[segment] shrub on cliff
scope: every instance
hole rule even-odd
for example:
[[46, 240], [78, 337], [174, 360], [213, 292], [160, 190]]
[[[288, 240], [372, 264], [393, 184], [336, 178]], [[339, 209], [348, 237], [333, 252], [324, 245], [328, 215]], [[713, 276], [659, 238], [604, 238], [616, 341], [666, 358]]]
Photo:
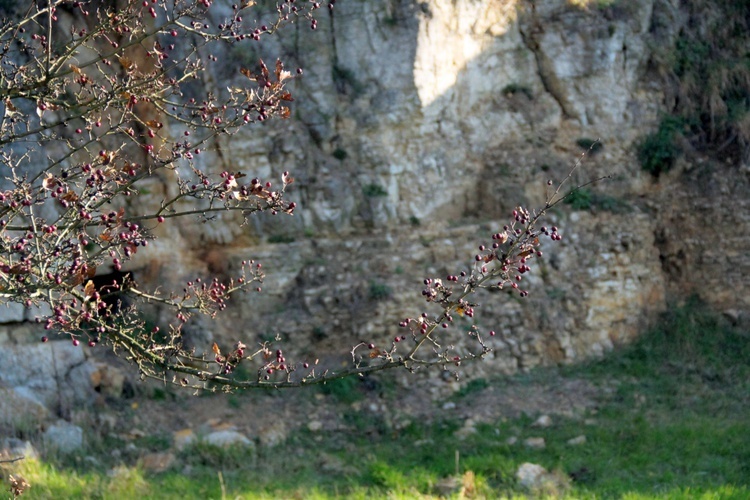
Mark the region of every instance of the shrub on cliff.
[[[750, 162], [750, 66], [747, 54], [747, 34], [750, 29], [750, 18], [748, 14], [748, 3], [726, 0], [707, 2], [700, 0], [687, 0], [680, 3], [679, 22], [668, 20], [669, 29], [658, 29], [664, 21], [655, 16], [652, 30], [658, 38], [658, 32], [673, 33], [672, 39], [655, 39], [653, 57], [664, 83], [666, 112], [671, 116], [663, 121], [658, 131], [648, 136], [641, 144], [640, 153], [644, 169], [657, 173], [668, 168], [679, 150], [674, 146], [674, 136], [680, 132], [696, 150], [710, 152], [734, 164]], [[677, 122], [679, 127], [670, 127]]]

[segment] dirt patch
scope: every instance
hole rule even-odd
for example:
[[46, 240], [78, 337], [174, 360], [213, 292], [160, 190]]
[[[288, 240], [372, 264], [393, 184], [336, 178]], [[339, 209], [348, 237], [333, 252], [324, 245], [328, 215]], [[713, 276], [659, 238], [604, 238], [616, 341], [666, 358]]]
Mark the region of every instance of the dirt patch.
[[464, 413], [468, 408], [475, 420], [490, 421], [503, 417], [508, 418], [517, 418], [523, 415], [532, 417], [543, 414], [577, 417], [582, 415], [589, 409], [597, 406], [597, 397], [602, 391], [590, 382], [582, 379], [565, 379], [561, 378], [553, 382], [520, 384], [512, 381], [500, 386], [491, 386], [477, 393], [467, 396], [457, 403], [457, 410]]
[[462, 396], [434, 400], [420, 383], [411, 387], [401, 388], [386, 396], [365, 390], [355, 402], [347, 403], [330, 394], [323, 394], [317, 387], [298, 390], [225, 395], [221, 394], [191, 397], [180, 393], [174, 400], [158, 400], [140, 399], [132, 412], [127, 425], [136, 427], [149, 434], [170, 434], [185, 428], [198, 432], [212, 428], [233, 428], [260, 442], [276, 444], [298, 428], [307, 428], [329, 430], [347, 428], [346, 415], [357, 414], [380, 417], [389, 422], [428, 421], [438, 418], [459, 419], [472, 418], [474, 422], [493, 422], [503, 418], [533, 417], [544, 414], [576, 418], [584, 415], [588, 409], [595, 408], [602, 390], [586, 380], [573, 378], [558, 378], [541, 382], [519, 382], [511, 379], [495, 383]]

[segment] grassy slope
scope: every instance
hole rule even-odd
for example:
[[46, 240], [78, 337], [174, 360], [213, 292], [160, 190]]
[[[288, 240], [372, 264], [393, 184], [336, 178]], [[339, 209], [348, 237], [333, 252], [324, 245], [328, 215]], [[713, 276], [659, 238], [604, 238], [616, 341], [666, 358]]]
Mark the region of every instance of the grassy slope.
[[[556, 419], [552, 428], [531, 429], [531, 416], [476, 426], [476, 432], [462, 439], [455, 434], [464, 422], [451, 421], [413, 422], [399, 429], [365, 413], [351, 411], [343, 416], [349, 430], [326, 433], [299, 432], [278, 448], [258, 450], [257, 460], [234, 450], [195, 449], [180, 459], [180, 467], [190, 464], [190, 473], [179, 470], [148, 476], [136, 469], [120, 468], [118, 474], [109, 476], [95, 467], [84, 473], [77, 468], [26, 461], [21, 472], [33, 485], [28, 498], [237, 498], [289, 498], [372, 497], [413, 498], [445, 495], [458, 497], [463, 482], [466, 495], [491, 498], [523, 496], [513, 476], [522, 462], [538, 463], [555, 472], [560, 480], [539, 494], [577, 498], [750, 498], [750, 335], [730, 327], [695, 303], [679, 308], [634, 345], [595, 363], [558, 370], [541, 370], [512, 379], [512, 383], [555, 383], [561, 377], [587, 378], [601, 388], [603, 397], [585, 418]], [[535, 450], [506, 442], [508, 437], [545, 437], [547, 449]], [[445, 478], [455, 475], [457, 457], [459, 471], [457, 487], [444, 486]], [[584, 433], [587, 443], [571, 447], [566, 441]], [[510, 381], [500, 379], [486, 382], [499, 385]], [[341, 398], [353, 397], [343, 386]], [[472, 384], [480, 392], [486, 384]]]

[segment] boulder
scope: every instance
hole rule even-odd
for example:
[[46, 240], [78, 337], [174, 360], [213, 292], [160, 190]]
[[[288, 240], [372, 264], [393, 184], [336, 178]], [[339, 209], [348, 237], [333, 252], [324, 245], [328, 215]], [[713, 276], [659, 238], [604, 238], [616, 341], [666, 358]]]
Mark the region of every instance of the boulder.
[[227, 448], [239, 445], [249, 447], [253, 447], [254, 445], [246, 436], [236, 431], [230, 430], [219, 430], [206, 435], [202, 440], [204, 442], [211, 445], [220, 447]]
[[14, 388], [6, 388], [0, 387], [0, 425], [15, 428], [23, 428], [26, 430], [32, 430], [36, 429], [50, 416], [50, 412], [44, 404], [33, 391], [26, 387], [21, 386]]
[[97, 395], [90, 383], [90, 372], [94, 368], [87, 360], [86, 352], [82, 346], [75, 346], [70, 342], [65, 340], [42, 343], [5, 346], [0, 351], [0, 386], [11, 387], [24, 387], [25, 392], [41, 402], [48, 408], [56, 408], [61, 402], [71, 408], [93, 402]]
[[8, 459], [13, 460], [21, 457], [24, 459], [36, 459], [40, 456], [37, 451], [31, 443], [31, 442], [22, 440], [15, 438], [5, 438], [0, 446], [0, 459]]
[[554, 498], [561, 497], [569, 487], [569, 482], [568, 478], [555, 472], [550, 472], [540, 465], [527, 462], [521, 465], [516, 472], [516, 478], [520, 486], [533, 493], [533, 497]]
[[526, 462], [522, 464], [518, 469], [516, 473], [516, 478], [520, 486], [526, 489], [531, 490], [540, 486], [543, 479], [548, 473], [546, 469], [540, 465]]
[[44, 444], [49, 449], [53, 449], [63, 453], [70, 453], [78, 450], [83, 447], [83, 432], [82, 428], [62, 420], [60, 420], [48, 428], [43, 435]]

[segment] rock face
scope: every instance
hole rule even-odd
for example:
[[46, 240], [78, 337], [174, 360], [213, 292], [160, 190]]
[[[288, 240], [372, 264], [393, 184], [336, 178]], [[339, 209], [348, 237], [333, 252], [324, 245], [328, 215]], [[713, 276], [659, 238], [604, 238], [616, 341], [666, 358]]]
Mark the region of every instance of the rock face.
[[[456, 274], [470, 265], [477, 246], [503, 227], [515, 205], [542, 206], [548, 179], [563, 180], [593, 138], [601, 141], [570, 178], [574, 185], [606, 174], [612, 178], [591, 188], [597, 197], [587, 205], [559, 204], [549, 213], [549, 223], [561, 227], [563, 242], [545, 247], [545, 257], [529, 275], [531, 297], [522, 301], [503, 292], [478, 296], [477, 323], [483, 331], [497, 330], [492, 358], [468, 368], [476, 373], [520, 370], [542, 364], [570, 362], [604, 352], [636, 335], [672, 299], [696, 292], [719, 309], [746, 312], [750, 309], [750, 254], [746, 251], [749, 220], [747, 167], [726, 164], [695, 152], [657, 179], [642, 171], [634, 152], [641, 136], [656, 126], [666, 94], [651, 64], [651, 44], [656, 31], [667, 40], [677, 32], [684, 16], [665, 0], [635, 0], [598, 7], [597, 2], [488, 0], [383, 0], [340, 2], [314, 33], [302, 25], [271, 39], [261, 50], [251, 43], [220, 56], [233, 63], [208, 76], [207, 85], [222, 87], [237, 75], [236, 68], [287, 53], [287, 67], [302, 66], [306, 75], [295, 83], [295, 119], [255, 128], [216, 143], [203, 157], [206, 171], [238, 170], [266, 178], [290, 169], [297, 181], [290, 197], [301, 207], [293, 218], [261, 217], [244, 226], [228, 215], [213, 225], [188, 220], [179, 225], [164, 224], [162, 238], [132, 264], [138, 279], [178, 290], [195, 276], [230, 275], [242, 259], [257, 258], [268, 272], [262, 293], [239, 298], [218, 320], [193, 324], [193, 340], [200, 347], [241, 340], [248, 345], [280, 335], [296, 353], [347, 353], [344, 347], [361, 340], [384, 343], [396, 334], [399, 319], [427, 309], [420, 296], [422, 278]], [[9, 323], [30, 318], [14, 305], [0, 314]], [[0, 327], [0, 340], [15, 344], [15, 322]], [[160, 202], [156, 188], [143, 204]], [[216, 6], [217, 22], [225, 14]]]
[[[88, 407], [102, 396], [119, 397], [123, 393], [124, 376], [117, 367], [91, 359], [89, 349], [74, 345], [69, 341], [58, 341], [22, 343], [20, 333], [26, 331], [19, 327], [15, 337], [17, 344], [5, 343], [0, 349], [0, 429], [22, 429], [30, 433], [41, 429], [46, 421], [59, 417], [69, 418], [81, 408]], [[67, 450], [69, 442], [65, 441], [61, 446]], [[57, 439], [56, 429], [51, 439]]]
[[[704, 204], [701, 227], [721, 213], [727, 198], [741, 204], [746, 178], [715, 163], [706, 175], [732, 192], [720, 195], [703, 194], [683, 164], [657, 180], [641, 170], [634, 149], [640, 137], [657, 122], [664, 91], [648, 66], [656, 0], [619, 3], [607, 8], [582, 8], [563, 0], [529, 3], [498, 0], [430, 2], [345, 2], [313, 33], [282, 34], [267, 54], [289, 51], [306, 71], [296, 90], [298, 119], [230, 139], [225, 149], [234, 152], [228, 164], [211, 157], [205, 161], [266, 174], [290, 169], [299, 181], [293, 196], [302, 209], [292, 222], [275, 226], [264, 218], [243, 232], [205, 233], [205, 241], [219, 241], [212, 258], [230, 269], [242, 258], [259, 258], [269, 271], [263, 294], [250, 297], [203, 333], [228, 340], [234, 335], [280, 336], [311, 352], [362, 338], [378, 343], [395, 336], [397, 319], [422, 312], [419, 284], [424, 277], [453, 274], [469, 266], [475, 248], [503, 225], [516, 204], [539, 206], [544, 202], [546, 179], [563, 180], [589, 140], [600, 138], [602, 147], [590, 155], [572, 177], [573, 184], [607, 174], [613, 178], [593, 188], [599, 200], [585, 209], [563, 203], [550, 213], [550, 222], [559, 226], [566, 238], [530, 276], [532, 298], [522, 302], [501, 294], [482, 296], [478, 325], [499, 332], [493, 359], [476, 370], [512, 371], [546, 363], [568, 362], [600, 354], [635, 335], [682, 290], [706, 291], [702, 286], [686, 286], [717, 274], [688, 255], [705, 255], [701, 238], [686, 239], [676, 235], [703, 232], [692, 227], [692, 206]], [[727, 255], [717, 248], [717, 259], [746, 270], [739, 234], [748, 223], [746, 211], [737, 210], [734, 250]], [[721, 308], [747, 308], [745, 294], [703, 294]], [[235, 324], [254, 324], [252, 332], [234, 333]], [[262, 243], [270, 233], [270, 241], [291, 241], [281, 244]], [[744, 274], [732, 273], [736, 287]]]
[[91, 383], [91, 374], [95, 369], [94, 365], [88, 362], [86, 352], [80, 347], [73, 346], [70, 341], [52, 341], [43, 344], [38, 342], [30, 345], [7, 345], [0, 349], [0, 364], [3, 368], [0, 372], [0, 387], [12, 388], [16, 395], [36, 404], [51, 408], [54, 412], [63, 414], [68, 413], [78, 404], [88, 404], [97, 396]]

